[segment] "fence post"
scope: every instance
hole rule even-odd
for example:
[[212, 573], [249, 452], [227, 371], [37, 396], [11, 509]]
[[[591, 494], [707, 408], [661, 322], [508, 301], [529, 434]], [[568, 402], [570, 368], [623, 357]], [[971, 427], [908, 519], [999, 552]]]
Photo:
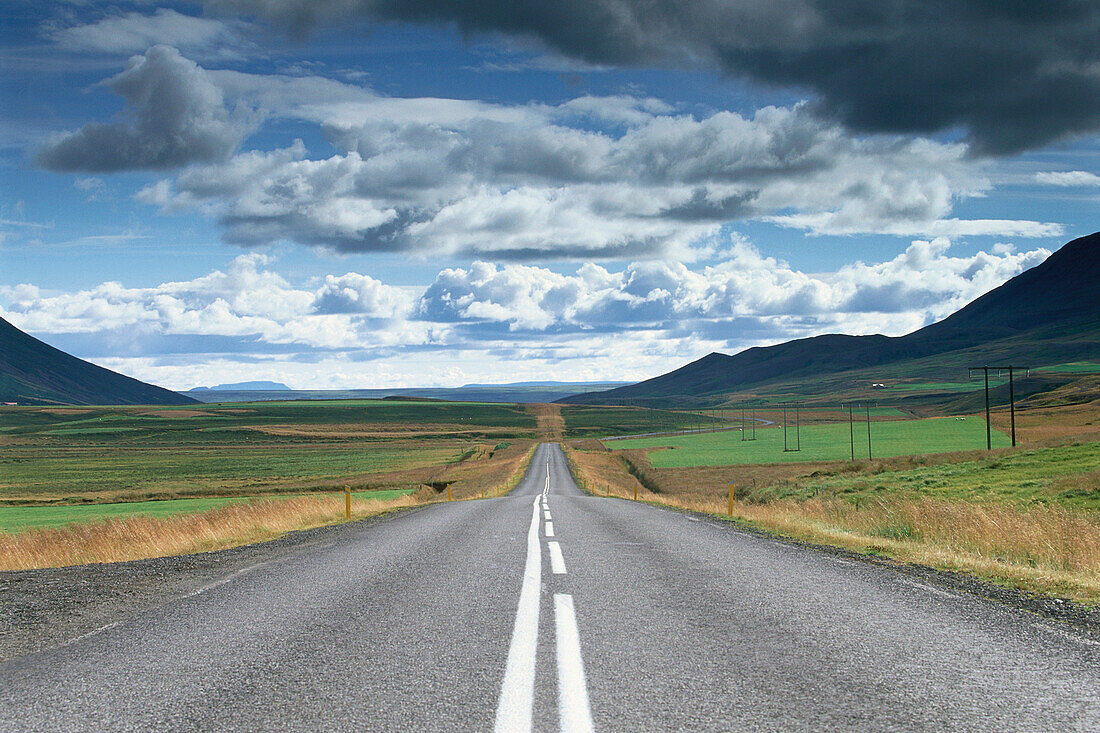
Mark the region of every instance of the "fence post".
[[730, 482], [728, 489], [728, 515], [732, 517], [733, 513], [734, 493], [735, 493], [734, 484], [733, 482]]
[[351, 519], [351, 491], [349, 486], [344, 486], [345, 496], [345, 511], [346, 519], [349, 520]]

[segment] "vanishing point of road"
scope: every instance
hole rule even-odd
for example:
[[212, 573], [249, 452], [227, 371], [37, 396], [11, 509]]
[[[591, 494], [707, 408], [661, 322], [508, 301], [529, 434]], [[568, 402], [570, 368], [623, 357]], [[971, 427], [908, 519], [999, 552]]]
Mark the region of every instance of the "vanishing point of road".
[[520, 486], [505, 498], [437, 504], [399, 514], [271, 561], [245, 568], [90, 634], [0, 664], [0, 730], [384, 730], [388, 731], [943, 730], [1100, 730], [1100, 645], [1085, 632], [994, 602], [940, 588], [900, 572], [738, 530], [722, 522], [633, 502], [588, 496], [577, 489], [558, 445], [540, 445]]

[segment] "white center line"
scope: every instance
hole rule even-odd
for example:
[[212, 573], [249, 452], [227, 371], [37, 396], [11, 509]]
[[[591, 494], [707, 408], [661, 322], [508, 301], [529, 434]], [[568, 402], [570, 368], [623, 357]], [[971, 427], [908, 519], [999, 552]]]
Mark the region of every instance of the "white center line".
[[545, 523], [545, 537], [555, 537], [554, 531], [553, 524], [550, 520]]
[[557, 541], [551, 541], [547, 543], [550, 555], [552, 571], [556, 574], [566, 574], [566, 569], [563, 557], [561, 552], [560, 545]]
[[552, 519], [551, 514], [548, 510], [544, 510], [544, 517], [547, 521]]
[[591, 717], [579, 640], [579, 634], [572, 596], [568, 594], [554, 594], [557, 647], [557, 661], [559, 681], [559, 712], [560, 728], [563, 733], [577, 733], [594, 731]]
[[541, 545], [538, 533], [538, 497], [533, 504], [531, 524], [528, 533], [527, 554], [523, 583], [500, 696], [498, 703], [494, 730], [498, 733], [506, 733], [530, 731], [532, 726], [532, 710], [539, 613], [539, 596], [541, 581]]

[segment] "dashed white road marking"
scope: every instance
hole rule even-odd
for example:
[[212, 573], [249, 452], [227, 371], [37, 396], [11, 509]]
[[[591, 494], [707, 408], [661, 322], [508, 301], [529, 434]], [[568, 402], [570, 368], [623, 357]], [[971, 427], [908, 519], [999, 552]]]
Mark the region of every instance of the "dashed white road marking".
[[541, 575], [541, 546], [538, 530], [538, 498], [536, 497], [532, 509], [532, 517], [528, 535], [527, 555], [523, 583], [500, 696], [498, 703], [494, 730], [498, 733], [527, 732], [532, 728], [532, 708], [538, 628]]
[[548, 520], [548, 521], [552, 519], [551, 513], [547, 510], [544, 510], [543, 515], [544, 513], [544, 519]]
[[545, 537], [555, 537], [553, 524], [551, 521], [547, 521], [545, 525]]
[[559, 683], [559, 714], [560, 728], [563, 733], [586, 733], [593, 730], [593, 726], [587, 692], [577, 624], [572, 595], [566, 594], [554, 594], [557, 647], [557, 660]]
[[550, 555], [552, 571], [556, 574], [566, 574], [566, 569], [563, 556], [561, 552], [560, 545], [557, 541], [551, 541], [547, 543]]

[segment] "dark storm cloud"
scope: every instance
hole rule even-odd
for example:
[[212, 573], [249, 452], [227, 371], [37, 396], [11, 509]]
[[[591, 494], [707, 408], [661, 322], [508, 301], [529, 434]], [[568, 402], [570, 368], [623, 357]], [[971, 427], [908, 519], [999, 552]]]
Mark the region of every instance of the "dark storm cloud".
[[222, 161], [232, 154], [247, 131], [241, 120], [234, 120], [225, 109], [222, 92], [209, 79], [203, 69], [171, 47], [155, 46], [142, 55], [133, 57], [124, 71], [106, 82], [106, 86], [127, 100], [133, 121], [110, 123], [91, 123], [44, 146], [38, 153], [38, 163], [49, 170], [68, 172], [101, 172], [173, 168], [196, 162]]
[[474, 3], [463, 0], [207, 0], [210, 6], [265, 16], [299, 32], [356, 14], [375, 20], [453, 24], [465, 33], [497, 33], [533, 40], [560, 53], [595, 64], [700, 66], [763, 83], [809, 90], [822, 111], [860, 131], [929, 133], [963, 127], [977, 151], [996, 154], [1015, 152], [1100, 128], [1100, 4], [1092, 0], [769, 0], [659, 2], [654, 0], [484, 0]]

